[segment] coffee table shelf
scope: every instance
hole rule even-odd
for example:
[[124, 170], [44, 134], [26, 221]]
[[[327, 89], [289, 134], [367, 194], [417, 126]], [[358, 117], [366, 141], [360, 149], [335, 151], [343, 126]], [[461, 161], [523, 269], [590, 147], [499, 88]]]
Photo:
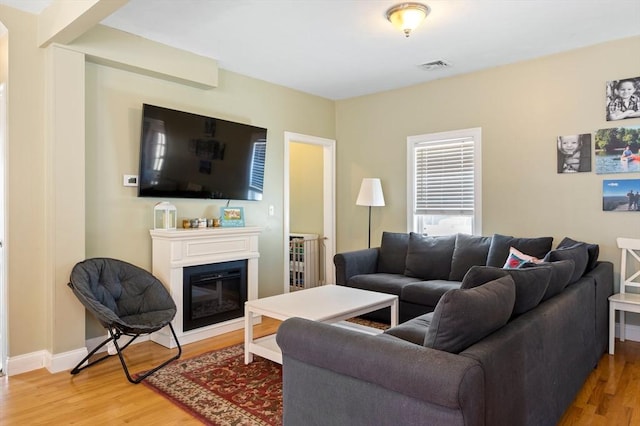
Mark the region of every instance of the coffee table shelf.
[[391, 327], [398, 324], [398, 296], [335, 285], [328, 285], [245, 302], [245, 363], [251, 363], [255, 354], [282, 364], [281, 352], [275, 341], [275, 334], [257, 339], [253, 339], [253, 330], [254, 318], [262, 315], [283, 321], [292, 317], [299, 317], [332, 324], [340, 323], [340, 326], [371, 334], [375, 334], [379, 332], [369, 327], [351, 323], [343, 324], [344, 320], [355, 317], [387, 307], [391, 307]]

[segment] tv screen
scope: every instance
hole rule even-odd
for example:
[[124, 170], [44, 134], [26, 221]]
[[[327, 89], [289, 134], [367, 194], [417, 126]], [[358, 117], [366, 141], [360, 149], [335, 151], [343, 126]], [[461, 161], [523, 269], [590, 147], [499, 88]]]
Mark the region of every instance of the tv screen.
[[249, 125], [146, 104], [143, 104], [143, 110], [140, 149], [139, 188], [138, 193], [140, 197], [224, 199], [231, 200], [262, 200], [267, 134], [267, 129]]

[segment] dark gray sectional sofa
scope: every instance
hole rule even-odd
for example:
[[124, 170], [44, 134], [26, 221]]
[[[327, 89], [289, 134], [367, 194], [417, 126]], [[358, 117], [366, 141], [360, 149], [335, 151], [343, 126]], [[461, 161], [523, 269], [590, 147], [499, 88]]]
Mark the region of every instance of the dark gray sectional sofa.
[[[353, 271], [367, 267], [372, 271], [371, 289], [398, 294], [401, 299], [408, 294], [405, 287], [433, 281], [436, 288], [450, 282], [449, 291], [442, 291], [435, 305], [406, 297], [400, 307], [424, 311], [413, 319], [406, 309], [403, 316], [406, 321], [382, 334], [373, 336], [338, 327], [297, 318], [284, 321], [277, 333], [277, 341], [283, 352], [283, 377], [284, 425], [555, 425], [572, 401], [606, 349], [608, 340], [608, 297], [613, 291], [613, 264], [597, 260], [598, 246], [564, 239], [556, 249], [534, 255], [547, 260], [540, 264], [523, 261], [518, 269], [502, 269], [509, 256], [509, 248], [517, 244], [524, 253], [540, 244], [552, 244], [545, 239], [518, 239], [500, 235], [489, 237], [456, 236], [449, 265], [454, 264], [457, 241], [486, 250], [486, 258], [461, 256], [457, 261], [468, 264], [460, 280], [442, 279], [447, 269], [437, 255], [436, 238], [432, 237], [423, 248], [432, 246], [433, 254], [426, 250], [419, 251], [424, 263], [442, 269], [435, 281], [413, 276], [423, 264], [408, 261], [416, 251], [409, 247], [412, 236], [390, 235], [395, 242], [408, 237], [405, 269], [410, 274], [389, 272], [389, 265], [378, 258], [372, 267], [367, 249], [358, 255], [338, 254], [336, 265], [348, 284], [366, 287]], [[456, 278], [457, 267], [448, 266], [448, 278]], [[359, 265], [351, 264], [349, 259], [358, 259]], [[386, 255], [383, 243], [378, 253]], [[389, 253], [400, 257], [397, 248]]]

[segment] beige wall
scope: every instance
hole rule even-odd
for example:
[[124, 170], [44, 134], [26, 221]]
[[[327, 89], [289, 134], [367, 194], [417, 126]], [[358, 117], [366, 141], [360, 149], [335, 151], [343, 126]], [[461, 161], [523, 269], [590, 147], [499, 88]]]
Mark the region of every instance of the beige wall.
[[[92, 63], [86, 65], [86, 83], [71, 89], [75, 92], [85, 90], [86, 162], [75, 166], [86, 169], [86, 227], [78, 226], [77, 233], [64, 237], [75, 241], [86, 232], [86, 256], [106, 255], [118, 257], [149, 268], [151, 256], [148, 232], [154, 200], [136, 198], [134, 189], [122, 187], [122, 173], [136, 173], [141, 102], [149, 102], [263, 126], [269, 129], [264, 201], [243, 204], [250, 224], [266, 227], [260, 239], [260, 297], [281, 292], [283, 284], [283, 135], [285, 131], [337, 139], [337, 251], [365, 247], [367, 210], [354, 204], [362, 177], [381, 177], [387, 205], [373, 212], [373, 241], [379, 241], [382, 230], [406, 231], [406, 136], [481, 126], [483, 138], [483, 234], [498, 232], [522, 236], [552, 235], [557, 241], [565, 235], [601, 244], [601, 257], [619, 264], [615, 236], [640, 237], [637, 216], [601, 212], [601, 174], [557, 175], [555, 168], [555, 139], [557, 135], [592, 132], [599, 128], [640, 124], [640, 118], [612, 124], [604, 121], [604, 81], [637, 75], [640, 68], [640, 38], [636, 37], [508, 66], [370, 96], [334, 102], [221, 70], [217, 89], [206, 90]], [[60, 231], [67, 228], [52, 224], [46, 213], [63, 214], [55, 200], [65, 200], [63, 181], [50, 187], [47, 180], [64, 170], [49, 161], [56, 158], [46, 133], [46, 118], [56, 114], [46, 97], [47, 50], [37, 48], [37, 17], [0, 5], [0, 20], [8, 29], [8, 77], [7, 252], [8, 336], [10, 357], [46, 350], [55, 353], [74, 341], [64, 331], [73, 330], [73, 311], [79, 309], [77, 302], [68, 299], [59, 283], [61, 263], [52, 250], [60, 250]], [[220, 206], [212, 201], [175, 201], [181, 217], [211, 215]], [[275, 205], [275, 216], [268, 216], [268, 205]], [[75, 202], [85, 194], [70, 195]]]
[[636, 37], [585, 48], [544, 58], [432, 82], [403, 89], [336, 102], [336, 133], [338, 141], [337, 238], [338, 251], [365, 247], [367, 235], [356, 223], [366, 223], [368, 213], [354, 204], [362, 177], [380, 177], [384, 186], [386, 206], [374, 211], [372, 245], [378, 245], [383, 230], [406, 231], [406, 148], [406, 137], [413, 135], [476, 127], [482, 127], [483, 219], [483, 235], [498, 233], [520, 236], [553, 236], [555, 245], [565, 236], [601, 244], [601, 259], [612, 260], [619, 267], [619, 254], [614, 238], [621, 236], [640, 238], [640, 221], [638, 216], [622, 213], [606, 213], [602, 211], [602, 182], [604, 178], [638, 178], [638, 175], [557, 174], [555, 141], [558, 135], [594, 132], [600, 128], [640, 124], [640, 118], [607, 123], [604, 113], [605, 81], [640, 75], [640, 38]]
[[[153, 227], [152, 216], [153, 208], [158, 199], [136, 197], [136, 188], [122, 186], [122, 174], [137, 174], [139, 155], [139, 141], [142, 103], [149, 103], [256, 125], [268, 128], [268, 135], [264, 199], [258, 202], [232, 201], [233, 205], [245, 207], [246, 223], [265, 228], [260, 237], [259, 292], [260, 297], [281, 293], [284, 281], [283, 271], [284, 257], [282, 216], [283, 160], [283, 137], [285, 129], [332, 138], [334, 122], [332, 102], [221, 70], [219, 87], [212, 90], [204, 90], [95, 64], [87, 64], [87, 192], [87, 257], [106, 256], [116, 257], [147, 268], [151, 269], [151, 243], [148, 230]], [[215, 217], [225, 202], [220, 200], [188, 200], [172, 199], [178, 210], [178, 218]], [[268, 216], [268, 205], [275, 206], [275, 216]], [[88, 335], [94, 335], [101, 330], [91, 325]]]
[[323, 146], [301, 143], [290, 143], [290, 230], [294, 233], [307, 233], [324, 235], [323, 226]]
[[37, 48], [36, 17], [0, 5], [0, 20], [8, 29], [8, 81], [7, 96], [8, 100], [7, 135], [7, 197], [5, 249], [7, 253], [7, 325], [8, 355], [12, 356], [47, 349], [47, 323], [52, 319], [47, 317], [47, 292], [45, 287], [46, 261], [45, 170], [44, 109], [45, 51]]
[[[267, 127], [269, 131], [265, 178], [265, 196], [262, 202], [233, 202], [245, 207], [248, 224], [265, 227], [260, 239], [260, 297], [280, 293], [284, 283], [283, 192], [283, 140], [285, 131], [335, 138], [334, 103], [328, 100], [221, 70], [217, 88], [207, 90], [167, 79], [150, 77], [154, 70], [152, 61], [141, 74], [92, 63], [86, 63], [86, 84], [79, 78], [75, 87], [67, 88], [73, 98], [86, 90], [85, 105], [86, 122], [68, 126], [73, 132], [86, 126], [86, 160], [75, 161], [76, 152], [67, 160], [54, 148], [59, 141], [45, 130], [60, 120], [55, 106], [57, 86], [51, 70], [57, 66], [46, 58], [50, 50], [37, 48], [37, 17], [0, 5], [0, 20], [9, 30], [8, 194], [7, 231], [8, 354], [10, 359], [44, 350], [52, 354], [68, 350], [70, 342], [83, 342], [85, 335], [78, 336], [74, 312], [83, 309], [58, 282], [62, 267], [67, 267], [68, 256], [60, 256], [61, 244], [72, 240], [76, 250], [78, 237], [86, 241], [86, 256], [114, 256], [151, 269], [151, 244], [148, 231], [151, 226], [151, 211], [156, 200], [136, 198], [135, 189], [122, 187], [122, 174], [137, 173], [141, 109], [142, 101]], [[222, 204], [201, 200], [174, 200], [181, 217], [212, 216]], [[86, 195], [86, 228], [80, 220], [76, 227], [56, 224], [56, 219], [64, 220], [64, 201], [82, 199]], [[86, 172], [86, 182], [64, 186], [65, 167], [77, 167]], [[184, 54], [160, 47], [157, 51], [166, 51], [165, 61], [191, 66]], [[87, 338], [105, 333], [89, 322]], [[275, 216], [268, 216], [268, 205], [275, 206]], [[66, 59], [60, 69], [69, 66], [76, 70]], [[68, 227], [73, 229], [66, 234], [59, 232]], [[77, 190], [86, 184], [86, 190]], [[52, 184], [51, 177], [59, 180]]]

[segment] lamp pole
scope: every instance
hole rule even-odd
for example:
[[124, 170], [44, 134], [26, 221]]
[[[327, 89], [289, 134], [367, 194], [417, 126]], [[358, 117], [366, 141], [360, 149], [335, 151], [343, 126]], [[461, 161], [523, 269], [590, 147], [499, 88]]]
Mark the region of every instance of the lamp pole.
[[368, 248], [371, 248], [371, 206], [369, 206], [369, 224], [368, 241]]

